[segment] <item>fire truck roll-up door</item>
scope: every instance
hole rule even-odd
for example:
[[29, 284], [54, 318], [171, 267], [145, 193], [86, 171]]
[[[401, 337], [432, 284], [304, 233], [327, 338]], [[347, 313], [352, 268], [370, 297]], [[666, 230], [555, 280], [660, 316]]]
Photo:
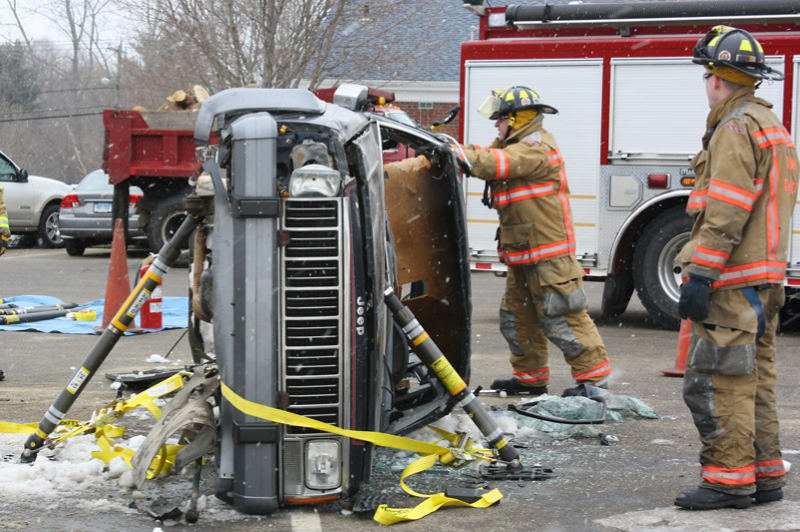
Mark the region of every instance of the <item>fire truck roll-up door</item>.
[[[789, 275], [793, 275], [800, 276], [800, 202], [795, 207], [792, 222], [792, 238], [790, 244], [790, 259], [788, 265]], [[798, 120], [800, 120], [800, 106], [797, 101], [800, 100], [800, 76], [800, 56], [794, 56], [792, 67], [795, 83], [794, 94], [792, 100], [792, 128], [791, 133], [796, 147], [800, 139], [798, 133]], [[787, 282], [790, 286], [800, 287], [800, 279], [796, 278], [789, 278]]]
[[[466, 142], [488, 146], [497, 135], [493, 122], [479, 115], [476, 110], [492, 89], [517, 85], [527, 86], [536, 91], [545, 103], [559, 109], [559, 114], [545, 118], [545, 128], [556, 136], [564, 159], [571, 192], [571, 200], [577, 244], [577, 258], [595, 255], [597, 246], [597, 198], [598, 192], [601, 130], [602, 62], [598, 60], [574, 60], [544, 61], [533, 60], [529, 61], [466, 61], [465, 66], [465, 108], [464, 127]], [[473, 269], [505, 270], [505, 266], [498, 262], [495, 235], [498, 224], [497, 213], [482, 204], [484, 181], [470, 178], [467, 182], [467, 216]]]
[[[692, 63], [690, 58], [645, 58], [641, 59], [615, 58], [611, 60], [612, 72], [612, 87], [609, 162], [613, 165], [626, 164], [671, 164], [683, 166], [699, 151], [709, 109], [707, 99], [702, 86], [702, 69]], [[762, 83], [756, 95], [773, 103], [773, 109], [778, 116], [782, 116], [783, 94], [783, 82]], [[779, 58], [769, 58], [767, 63], [779, 70], [784, 62]]]

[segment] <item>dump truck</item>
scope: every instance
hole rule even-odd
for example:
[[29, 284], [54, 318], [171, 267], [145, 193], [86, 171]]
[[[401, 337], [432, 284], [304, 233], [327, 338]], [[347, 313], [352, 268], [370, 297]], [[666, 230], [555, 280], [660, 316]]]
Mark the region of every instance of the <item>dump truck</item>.
[[[139, 224], [148, 235], [148, 245], [153, 253], [157, 253], [173, 234], [185, 217], [184, 198], [191, 190], [187, 180], [195, 174], [201, 163], [196, 158], [193, 134], [197, 113], [188, 112], [123, 110], [105, 110], [103, 114], [105, 137], [102, 168], [108, 173], [110, 182], [115, 185], [113, 210], [115, 219], [121, 219], [127, 224], [127, 213], [129, 186], [138, 186], [145, 195], [139, 203]], [[179, 265], [186, 265], [189, 260], [188, 252], [184, 252], [179, 260]]]

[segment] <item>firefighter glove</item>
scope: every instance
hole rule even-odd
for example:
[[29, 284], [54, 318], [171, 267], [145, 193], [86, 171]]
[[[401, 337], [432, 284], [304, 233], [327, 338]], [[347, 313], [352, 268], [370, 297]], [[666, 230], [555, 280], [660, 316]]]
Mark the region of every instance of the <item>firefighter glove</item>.
[[709, 312], [709, 303], [711, 279], [695, 274], [690, 274], [689, 279], [681, 287], [679, 303], [679, 314], [682, 319], [689, 319], [697, 322], [701, 321], [707, 317]]
[[0, 237], [0, 256], [2, 256], [5, 252], [8, 245], [8, 235], [7, 233], [3, 233]]

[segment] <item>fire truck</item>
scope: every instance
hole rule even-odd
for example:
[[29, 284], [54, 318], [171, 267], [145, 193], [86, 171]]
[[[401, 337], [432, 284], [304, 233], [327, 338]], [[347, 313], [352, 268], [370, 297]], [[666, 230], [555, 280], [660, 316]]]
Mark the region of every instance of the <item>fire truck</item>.
[[[688, 240], [693, 220], [684, 211], [695, 178], [688, 163], [699, 150], [709, 108], [702, 82], [703, 69], [691, 62], [693, 48], [711, 27], [724, 23], [750, 31], [764, 47], [768, 64], [786, 73], [784, 82], [762, 83], [756, 95], [771, 102], [776, 113], [797, 142], [797, 83], [800, 66], [800, 8], [796, 2], [775, 1], [629, 2], [587, 4], [543, 3], [489, 7], [479, 0], [463, 4], [480, 17], [479, 39], [462, 43], [460, 98], [463, 111], [460, 125], [462, 142], [487, 145], [497, 136], [493, 123], [479, 115], [476, 110], [493, 88], [521, 85], [530, 87], [561, 112], [545, 119], [544, 127], [557, 137], [566, 165], [577, 244], [577, 257], [590, 280], [604, 282], [602, 314], [609, 317], [624, 313], [634, 289], [656, 323], [673, 330], [680, 326], [677, 309], [681, 270], [674, 257]], [[506, 267], [498, 259], [495, 235], [498, 224], [496, 212], [482, 205], [484, 182], [470, 178], [465, 190], [472, 270], [504, 271]], [[795, 215], [786, 284], [789, 294], [800, 288], [800, 217]]]

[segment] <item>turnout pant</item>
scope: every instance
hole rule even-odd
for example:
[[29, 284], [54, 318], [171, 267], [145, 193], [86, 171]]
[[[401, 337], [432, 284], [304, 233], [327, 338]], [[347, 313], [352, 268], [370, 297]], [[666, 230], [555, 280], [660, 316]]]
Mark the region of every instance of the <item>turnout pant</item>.
[[711, 293], [709, 317], [701, 323], [693, 323], [684, 381], [683, 395], [699, 433], [702, 446], [700, 456], [702, 486], [734, 494], [749, 494], [756, 490], [774, 489], [785, 485], [785, 473], [779, 444], [779, 426], [774, 388], [776, 377], [774, 358], [776, 350], [775, 335], [785, 296], [782, 285], [774, 286], [755, 292], [763, 310], [764, 335], [756, 341], [758, 325], [757, 310], [740, 289], [718, 290]]
[[500, 310], [500, 329], [509, 344], [513, 378], [525, 385], [539, 387], [548, 385], [550, 375], [548, 345], [548, 339], [561, 350], [572, 371], [573, 378], [579, 383], [597, 383], [607, 378], [611, 371], [611, 366], [602, 340], [586, 309], [588, 305], [580, 278], [563, 283], [543, 287], [535, 266], [509, 266], [505, 292]]

